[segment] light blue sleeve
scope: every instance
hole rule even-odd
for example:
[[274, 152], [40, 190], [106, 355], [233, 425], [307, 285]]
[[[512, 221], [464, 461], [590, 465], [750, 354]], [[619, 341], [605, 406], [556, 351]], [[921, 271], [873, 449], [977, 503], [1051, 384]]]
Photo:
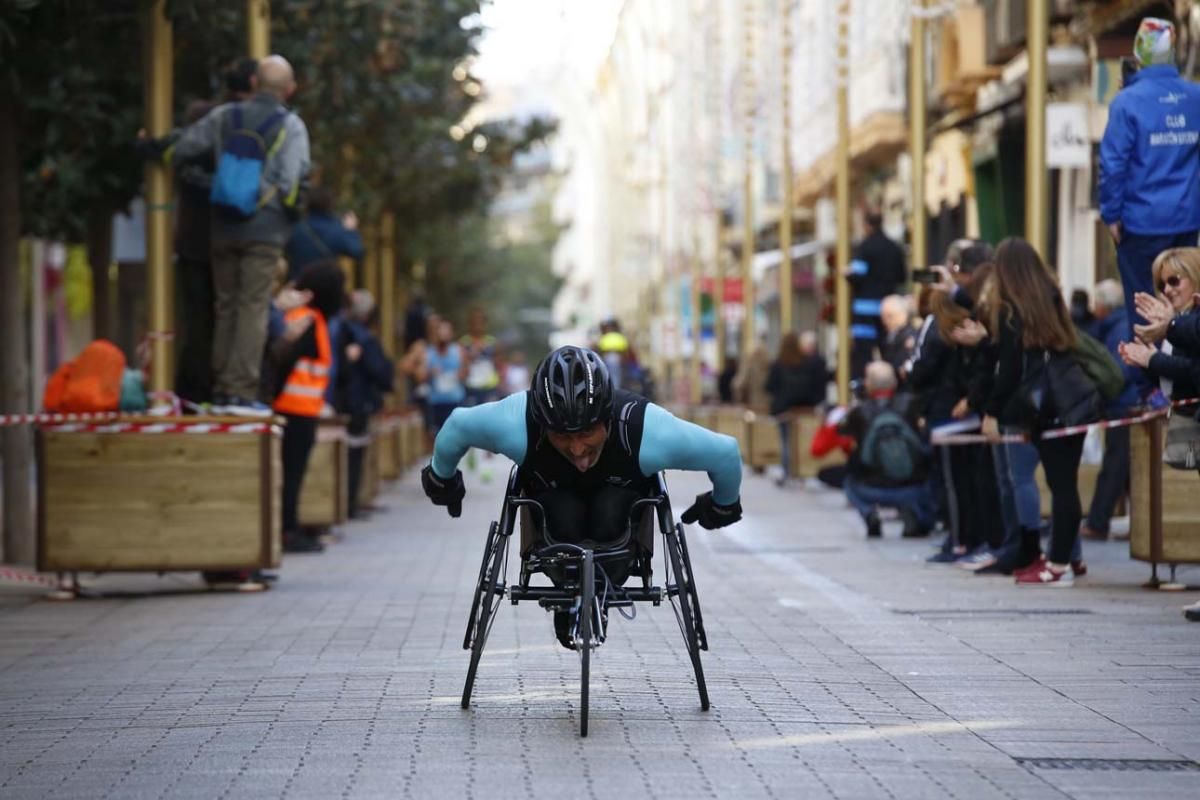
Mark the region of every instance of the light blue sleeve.
[[639, 459], [640, 469], [648, 476], [667, 469], [706, 471], [713, 484], [713, 499], [718, 505], [729, 505], [739, 499], [742, 473], [742, 459], [737, 441], [733, 437], [714, 433], [694, 424], [679, 419], [662, 407], [652, 404], [647, 407]]
[[519, 465], [525, 459], [527, 443], [526, 412], [527, 393], [520, 391], [501, 400], [469, 408], [455, 409], [437, 435], [431, 462], [434, 473], [443, 478], [453, 477], [460, 461], [472, 446], [505, 455]]

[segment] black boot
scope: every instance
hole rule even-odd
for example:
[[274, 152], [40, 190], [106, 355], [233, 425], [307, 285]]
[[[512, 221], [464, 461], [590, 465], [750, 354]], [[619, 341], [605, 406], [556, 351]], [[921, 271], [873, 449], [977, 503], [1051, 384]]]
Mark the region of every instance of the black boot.
[[877, 510], [873, 510], [866, 516], [867, 530], [867, 538], [882, 538], [882, 524]]

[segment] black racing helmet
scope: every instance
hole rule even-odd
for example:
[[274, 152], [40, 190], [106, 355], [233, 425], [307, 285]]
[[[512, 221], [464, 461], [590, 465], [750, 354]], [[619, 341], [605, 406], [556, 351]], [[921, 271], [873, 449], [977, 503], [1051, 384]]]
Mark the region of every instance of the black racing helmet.
[[588, 349], [575, 346], [564, 346], [550, 353], [537, 367], [531, 387], [533, 419], [544, 429], [556, 432], [571, 433], [587, 429], [597, 423], [611, 419], [614, 391], [607, 367], [599, 355]]

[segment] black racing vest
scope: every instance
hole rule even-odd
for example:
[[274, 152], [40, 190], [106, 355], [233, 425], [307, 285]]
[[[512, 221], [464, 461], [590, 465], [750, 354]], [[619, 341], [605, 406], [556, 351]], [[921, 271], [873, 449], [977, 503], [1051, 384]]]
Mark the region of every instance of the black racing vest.
[[521, 466], [522, 490], [534, 493], [548, 489], [564, 489], [589, 493], [604, 485], [612, 485], [647, 491], [653, 486], [653, 478], [642, 474], [639, 461], [646, 409], [650, 401], [634, 393], [617, 390], [614, 395], [613, 410], [608, 436], [599, 459], [591, 469], [583, 474], [553, 447], [533, 415], [531, 397], [526, 406], [527, 447], [525, 458]]

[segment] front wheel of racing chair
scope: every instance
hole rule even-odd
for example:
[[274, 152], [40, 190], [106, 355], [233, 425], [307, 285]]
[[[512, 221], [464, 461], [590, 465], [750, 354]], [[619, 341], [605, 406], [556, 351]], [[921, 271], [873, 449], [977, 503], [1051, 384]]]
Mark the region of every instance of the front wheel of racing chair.
[[492, 522], [489, 530], [463, 644], [463, 648], [471, 651], [469, 666], [460, 704], [463, 709], [469, 708], [478, 666], [495, 616], [506, 590], [507, 556], [509, 539], [512, 529], [511, 515], [503, 514], [500, 523]]
[[[694, 672], [702, 710], [709, 711], [710, 703], [700, 653], [708, 648], [707, 640], [684, 530], [681, 524], [675, 523], [668, 504], [664, 503], [659, 509], [660, 521], [666, 552], [664, 556], [666, 564], [666, 592], [669, 598], [686, 645]], [[665, 497], [666, 487], [663, 481], [662, 490]]]

